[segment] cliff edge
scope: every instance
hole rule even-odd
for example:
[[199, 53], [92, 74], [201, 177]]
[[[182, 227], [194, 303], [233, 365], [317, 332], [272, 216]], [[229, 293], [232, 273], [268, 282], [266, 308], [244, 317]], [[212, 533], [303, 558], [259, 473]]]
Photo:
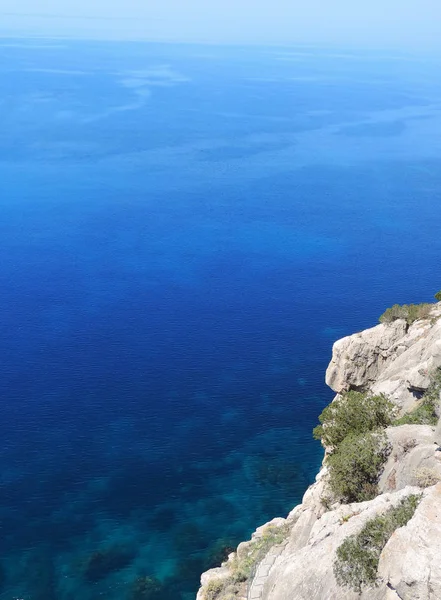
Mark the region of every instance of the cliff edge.
[[[441, 392], [441, 303], [432, 305], [423, 318], [410, 323], [403, 319], [395, 319], [337, 341], [333, 347], [332, 359], [326, 373], [326, 382], [337, 394], [329, 409], [322, 414], [321, 438], [326, 450], [324, 462], [314, 484], [308, 488], [301, 503], [284, 519], [278, 518], [258, 528], [250, 541], [242, 543], [222, 566], [203, 574], [197, 600], [441, 600], [441, 426], [439, 415]], [[341, 423], [345, 423], [346, 431], [341, 432]]]

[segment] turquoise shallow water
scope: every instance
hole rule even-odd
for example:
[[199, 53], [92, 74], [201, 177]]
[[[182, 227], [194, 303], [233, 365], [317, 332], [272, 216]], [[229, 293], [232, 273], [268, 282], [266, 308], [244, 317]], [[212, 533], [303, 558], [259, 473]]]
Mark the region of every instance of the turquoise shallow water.
[[0, 45], [3, 88], [0, 107], [4, 135], [0, 139], [1, 220], [1, 395], [0, 596], [1, 600], [194, 599], [201, 571], [218, 564], [228, 551], [266, 520], [286, 513], [299, 501], [322, 461], [321, 447], [310, 437], [319, 413], [333, 395], [322, 382], [334, 339], [374, 324], [386, 305], [430, 299], [439, 288], [441, 159], [439, 63], [434, 58], [369, 56], [301, 49], [274, 49], [59, 42], [47, 44], [8, 40]]

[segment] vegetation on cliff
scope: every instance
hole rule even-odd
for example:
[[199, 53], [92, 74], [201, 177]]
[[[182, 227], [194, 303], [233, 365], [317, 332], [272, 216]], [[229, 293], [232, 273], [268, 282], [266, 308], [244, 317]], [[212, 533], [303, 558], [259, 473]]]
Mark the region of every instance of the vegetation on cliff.
[[322, 412], [319, 418], [321, 424], [314, 429], [313, 434], [316, 439], [320, 439], [330, 453], [326, 462], [329, 472], [329, 485], [332, 492], [338, 499], [348, 502], [369, 500], [377, 495], [377, 483], [379, 475], [390, 451], [389, 445], [382, 430], [392, 423], [395, 415], [394, 405], [382, 394], [374, 396], [354, 391], [349, 391], [338, 397]]
[[379, 318], [380, 323], [390, 323], [398, 319], [404, 319], [409, 326], [414, 322], [421, 319], [426, 319], [430, 317], [430, 312], [434, 305], [430, 303], [423, 303], [419, 304], [413, 304], [403, 305], [395, 304], [391, 307], [387, 308], [386, 310]]
[[391, 508], [385, 513], [367, 522], [359, 533], [346, 538], [337, 550], [337, 557], [334, 563], [334, 573], [339, 585], [347, 586], [360, 593], [362, 586], [376, 584], [378, 566], [381, 552], [395, 530], [407, 524], [412, 517], [421, 498], [421, 495], [410, 495], [403, 499], [398, 506]]
[[256, 537], [237, 551], [238, 552], [224, 565], [229, 571], [227, 576], [210, 580], [205, 588], [205, 600], [232, 600], [238, 597], [238, 595], [246, 590], [246, 583], [254, 574], [255, 569], [260, 562], [268, 553], [272, 548], [284, 542], [289, 536], [290, 528], [287, 523], [283, 525], [269, 525], [265, 527], [260, 536]]
[[408, 424], [421, 424], [436, 425], [438, 421], [438, 416], [437, 412], [439, 404], [441, 389], [441, 368], [437, 368], [430, 376], [431, 382], [429, 386], [423, 395], [419, 405], [412, 411], [404, 415], [400, 418], [394, 421], [393, 425], [398, 426]]
[[[390, 323], [398, 319], [403, 319], [410, 325], [417, 320], [430, 318], [430, 313], [435, 304], [431, 303], [421, 303], [417, 304], [402, 304], [404, 305], [395, 304], [391, 307], [387, 308], [386, 310], [379, 318], [380, 323]], [[434, 296], [437, 301], [441, 301], [441, 290], [434, 295]]]
[[[420, 331], [419, 327], [406, 338], [404, 345], [408, 351], [415, 343], [413, 352], [402, 369], [400, 384], [405, 393], [403, 402], [394, 390], [394, 403], [386, 395], [355, 391], [368, 388], [378, 380], [375, 368], [379, 371], [386, 361], [375, 363], [378, 347], [382, 356], [395, 361], [397, 343], [406, 333], [405, 326], [372, 329], [372, 352], [363, 353], [347, 344], [348, 352], [343, 352], [339, 346], [334, 367], [343, 373], [342, 384], [332, 388], [338, 391], [352, 386], [357, 389], [339, 393], [333, 402], [323, 410], [313, 433], [315, 439], [320, 439], [326, 449], [325, 464], [326, 470], [317, 481], [317, 489], [305, 501], [304, 511], [312, 513], [317, 510], [317, 505], [311, 506], [317, 500], [322, 504], [316, 515], [319, 519], [324, 510], [342, 510], [335, 502], [342, 504], [374, 500], [356, 509], [352, 508], [336, 522], [331, 520], [323, 527], [329, 527], [330, 535], [355, 515], [360, 516], [359, 526], [351, 529], [360, 533], [345, 538], [339, 537], [322, 573], [328, 576], [332, 567], [335, 575], [334, 588], [341, 592], [340, 586], [346, 586], [359, 593], [366, 587], [372, 587], [378, 583], [378, 566], [382, 551], [396, 529], [405, 526], [411, 519], [422, 496], [418, 494], [403, 498], [401, 491], [405, 485], [417, 485], [420, 490], [433, 486], [441, 480], [430, 436], [427, 426], [420, 438], [415, 432], [421, 428], [411, 428], [413, 438], [408, 436], [409, 427], [398, 431], [387, 427], [405, 425], [436, 425], [439, 417], [441, 390], [441, 367], [430, 373], [430, 364], [437, 364], [426, 351], [421, 350], [420, 339], [427, 339], [428, 346], [439, 344], [439, 306], [435, 311], [433, 304], [395, 305], [386, 311], [380, 319], [382, 323], [390, 323], [397, 319], [405, 319], [408, 325], [421, 318], [427, 319], [426, 327]], [[297, 533], [304, 535], [300, 519], [299, 524], [268, 529], [243, 546], [204, 587], [204, 600], [233, 600], [246, 595], [247, 583], [252, 581], [256, 567], [273, 546], [288, 538], [296, 539]], [[428, 446], [428, 451], [420, 456], [417, 451], [406, 469], [397, 474], [397, 463], [418, 444]], [[354, 371], [363, 366], [362, 360], [373, 366], [374, 373], [361, 370], [361, 378], [350, 379], [341, 363], [351, 362]], [[387, 510], [382, 497], [373, 499], [389, 490], [400, 493], [399, 504]], [[315, 589], [316, 574], [313, 568], [306, 575], [296, 578], [297, 584], [310, 581], [311, 588]], [[410, 379], [415, 383], [414, 389], [421, 390], [415, 409], [415, 397], [408, 393]], [[384, 352], [384, 340], [378, 339], [385, 331], [390, 354]], [[388, 470], [378, 482], [393, 447], [394, 453], [387, 465]], [[409, 412], [397, 419], [398, 407]], [[389, 340], [387, 334], [397, 329], [397, 335]], [[300, 555], [293, 552], [300, 564], [305, 565]], [[307, 548], [314, 557], [314, 542]], [[413, 380], [408, 372], [419, 374]], [[441, 290], [435, 297], [441, 302]], [[430, 385], [422, 392], [430, 378]], [[276, 574], [283, 572], [282, 566]], [[437, 350], [432, 355], [438, 357]]]
[[393, 403], [383, 394], [373, 396], [355, 391], [350, 391], [339, 396], [329, 405], [323, 411], [319, 417], [320, 425], [314, 428], [313, 435], [315, 439], [320, 439], [328, 450], [337, 451], [342, 442], [350, 435], [358, 435], [386, 427], [392, 423], [395, 409]]
[[391, 449], [384, 432], [370, 433], [359, 435], [351, 434], [347, 436], [340, 446], [338, 450], [328, 457], [327, 462], [329, 473], [329, 485], [332, 492], [338, 499], [344, 502], [359, 502], [375, 498], [378, 493], [377, 484], [382, 468], [386, 461]]

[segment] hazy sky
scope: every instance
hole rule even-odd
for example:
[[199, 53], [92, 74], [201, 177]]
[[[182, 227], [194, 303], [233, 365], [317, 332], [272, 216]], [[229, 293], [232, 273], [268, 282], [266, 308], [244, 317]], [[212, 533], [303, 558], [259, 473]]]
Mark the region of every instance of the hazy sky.
[[287, 43], [338, 44], [344, 46], [367, 46], [377, 48], [424, 49], [422, 50], [441, 49], [441, 0], [37, 0], [0, 0], [0, 33], [12, 35], [16, 33], [39, 35], [70, 35], [84, 37], [216, 42], [227, 43]]

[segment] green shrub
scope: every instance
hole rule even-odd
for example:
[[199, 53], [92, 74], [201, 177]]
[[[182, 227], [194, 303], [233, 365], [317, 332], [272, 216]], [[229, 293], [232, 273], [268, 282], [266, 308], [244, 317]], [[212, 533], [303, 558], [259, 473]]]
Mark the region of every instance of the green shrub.
[[211, 580], [204, 588], [204, 600], [236, 600], [243, 595], [243, 586], [235, 581], [233, 576], [228, 576], [219, 579]]
[[420, 304], [416, 304], [402, 305], [396, 304], [386, 310], [379, 318], [380, 323], [390, 323], [398, 319], [403, 319], [410, 325], [417, 320], [422, 319], [426, 319], [430, 316], [430, 312], [433, 307], [433, 304], [427, 303], [422, 303]]
[[263, 530], [262, 536], [256, 538], [249, 543], [247, 547], [241, 550], [240, 555], [236, 555], [233, 559], [228, 562], [229, 574], [225, 577], [211, 580], [204, 588], [204, 596], [205, 600], [226, 600], [233, 599], [243, 594], [245, 582], [251, 578], [256, 567], [263, 559], [273, 546], [280, 544], [286, 540], [291, 529], [287, 523], [281, 526], [269, 525]]
[[395, 304], [391, 307], [387, 308], [385, 312], [379, 317], [379, 323], [390, 323], [398, 319], [406, 319], [407, 313], [405, 306], [406, 305], [402, 306], [398, 304]]
[[243, 551], [240, 557], [236, 555], [230, 565], [233, 581], [238, 582], [245, 581], [251, 577], [254, 569], [257, 565], [266, 555], [273, 546], [280, 544], [287, 539], [290, 530], [288, 525], [277, 526], [273, 525], [268, 525], [261, 536], [252, 541], [245, 552]]
[[365, 433], [360, 435], [352, 434], [348, 435], [339, 446], [338, 450], [328, 457], [327, 462], [329, 473], [329, 485], [333, 493], [344, 502], [358, 502], [374, 498], [378, 494], [377, 484], [381, 470], [390, 452], [390, 445], [384, 432], [380, 433]]
[[393, 426], [397, 426], [409, 424], [423, 424], [436, 425], [438, 418], [435, 411], [436, 409], [434, 402], [430, 399], [423, 399], [419, 406], [409, 413], [406, 414], [393, 422]]
[[424, 394], [419, 405], [414, 410], [398, 419], [393, 422], [394, 426], [409, 424], [421, 424], [436, 425], [438, 421], [438, 415], [437, 413], [440, 401], [441, 383], [441, 369], [437, 368], [431, 375], [431, 382]]
[[429, 399], [436, 403], [440, 401], [441, 385], [441, 368], [439, 367], [430, 373], [430, 382], [429, 386], [424, 394], [424, 399]]
[[320, 439], [326, 447], [331, 448], [335, 451], [347, 436], [351, 434], [360, 434], [386, 427], [392, 423], [395, 413], [395, 408], [385, 395], [369, 396], [362, 392], [350, 391], [345, 393], [325, 408], [319, 417], [320, 424], [313, 431], [314, 438]]
[[421, 467], [414, 472], [415, 479], [418, 486], [424, 488], [429, 487], [435, 485], [441, 481], [441, 477], [439, 473], [433, 469], [426, 467]]
[[441, 290], [434, 295], [434, 296], [437, 301], [441, 301]]
[[204, 592], [205, 596], [205, 600], [215, 600], [220, 597], [220, 595], [226, 587], [231, 581], [224, 579], [212, 579], [205, 587]]
[[363, 528], [358, 534], [348, 537], [337, 550], [337, 557], [334, 563], [334, 573], [339, 585], [350, 587], [359, 593], [363, 586], [376, 584], [378, 565], [381, 552], [394, 531], [398, 528], [406, 525], [412, 517], [421, 498], [417, 495], [410, 495], [403, 499], [398, 506], [391, 508], [384, 514], [378, 516], [367, 522]]

